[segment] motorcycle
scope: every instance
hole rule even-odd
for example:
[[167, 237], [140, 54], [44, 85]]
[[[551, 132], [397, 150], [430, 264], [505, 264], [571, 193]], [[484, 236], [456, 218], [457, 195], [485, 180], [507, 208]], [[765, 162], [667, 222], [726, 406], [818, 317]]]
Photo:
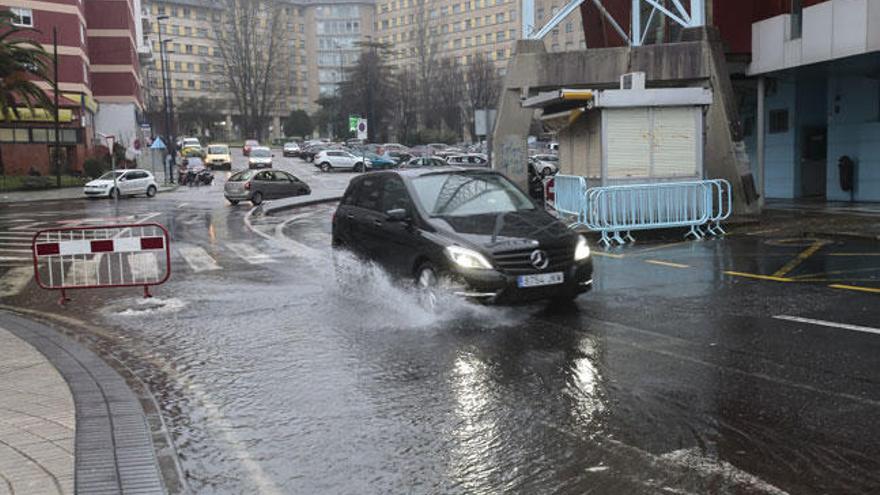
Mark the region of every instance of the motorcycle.
[[210, 186], [214, 180], [214, 175], [212, 171], [206, 168], [204, 168], [197, 172], [196, 179], [199, 183]]

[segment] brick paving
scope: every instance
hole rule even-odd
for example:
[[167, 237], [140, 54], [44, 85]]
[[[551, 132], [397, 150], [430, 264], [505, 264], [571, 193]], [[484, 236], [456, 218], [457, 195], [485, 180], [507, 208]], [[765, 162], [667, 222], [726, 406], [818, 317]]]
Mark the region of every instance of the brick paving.
[[42, 353], [0, 326], [0, 494], [74, 494], [75, 405], [71, 392], [65, 380]]

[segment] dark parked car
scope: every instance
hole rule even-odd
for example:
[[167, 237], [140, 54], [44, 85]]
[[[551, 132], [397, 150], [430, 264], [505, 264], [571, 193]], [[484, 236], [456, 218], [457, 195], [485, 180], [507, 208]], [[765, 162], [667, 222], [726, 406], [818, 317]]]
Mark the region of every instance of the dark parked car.
[[232, 175], [225, 184], [224, 194], [226, 198], [232, 205], [236, 205], [241, 201], [249, 201], [255, 205], [261, 204], [263, 200], [283, 198], [292, 196], [309, 195], [311, 191], [308, 185], [296, 177], [286, 172], [275, 170], [258, 171], [254, 170], [246, 170]]
[[571, 230], [536, 204], [506, 177], [492, 170], [426, 167], [365, 174], [352, 179], [334, 216], [332, 238], [334, 247], [348, 250], [357, 256], [378, 263], [396, 277], [414, 279], [424, 298], [431, 305], [436, 304], [439, 282], [459, 296], [493, 302], [549, 299], [569, 300], [590, 289], [592, 282], [592, 263], [586, 239]]

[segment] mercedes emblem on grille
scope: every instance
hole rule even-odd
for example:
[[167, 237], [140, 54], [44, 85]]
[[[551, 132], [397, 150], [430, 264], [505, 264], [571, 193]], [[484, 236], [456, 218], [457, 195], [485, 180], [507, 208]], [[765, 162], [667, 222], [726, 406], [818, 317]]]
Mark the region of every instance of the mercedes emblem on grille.
[[547, 252], [542, 250], [536, 250], [531, 253], [530, 258], [531, 264], [537, 269], [542, 270], [546, 268], [549, 264], [549, 258]]

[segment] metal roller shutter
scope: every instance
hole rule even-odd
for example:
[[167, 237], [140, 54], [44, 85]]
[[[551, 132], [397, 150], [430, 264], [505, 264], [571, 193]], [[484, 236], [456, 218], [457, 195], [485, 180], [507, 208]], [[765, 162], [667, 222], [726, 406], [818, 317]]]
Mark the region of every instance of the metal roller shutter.
[[648, 177], [650, 172], [651, 139], [650, 135], [649, 108], [635, 108], [633, 109], [608, 109], [604, 110], [606, 141], [606, 150], [607, 178], [612, 179], [618, 179]]
[[656, 177], [693, 177], [698, 175], [696, 159], [697, 153], [696, 127], [695, 122], [697, 117], [694, 112], [699, 111], [691, 107], [653, 108], [653, 147], [652, 152], [653, 166], [651, 176]]

